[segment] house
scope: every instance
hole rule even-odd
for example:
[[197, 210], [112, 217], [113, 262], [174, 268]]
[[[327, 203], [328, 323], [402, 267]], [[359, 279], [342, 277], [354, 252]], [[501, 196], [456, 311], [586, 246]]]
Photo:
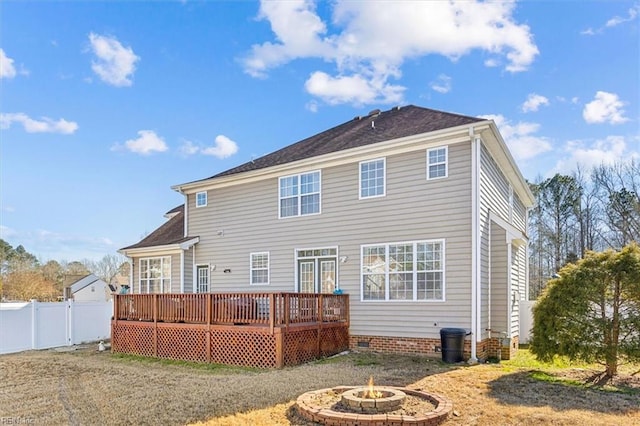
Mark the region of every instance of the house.
[[131, 260], [131, 293], [275, 292], [348, 293], [350, 312], [349, 347], [382, 351], [439, 355], [442, 327], [466, 329], [465, 352], [472, 361], [498, 355], [508, 358], [518, 347], [519, 307], [528, 292], [526, 213], [535, 200], [493, 121], [409, 105], [385, 111], [375, 110], [262, 157], [201, 180], [176, 185], [172, 188], [184, 196], [184, 204], [167, 213], [167, 221], [143, 240], [120, 251]]
[[93, 274], [89, 274], [87, 275], [75, 275], [66, 277], [63, 284], [64, 288], [64, 299], [67, 300], [73, 299], [75, 301], [106, 301], [111, 300], [112, 291], [109, 285], [104, 281]]

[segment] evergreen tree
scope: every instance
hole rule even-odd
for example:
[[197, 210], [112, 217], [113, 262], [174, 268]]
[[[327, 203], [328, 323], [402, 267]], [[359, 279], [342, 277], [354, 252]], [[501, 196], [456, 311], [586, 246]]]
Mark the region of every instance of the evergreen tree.
[[590, 252], [582, 259], [561, 269], [558, 279], [551, 280], [534, 309], [534, 323], [531, 350], [540, 359], [550, 361], [555, 355], [566, 356], [573, 360], [596, 361], [605, 365], [607, 378], [617, 374], [617, 366], [624, 361], [640, 362], [640, 246], [632, 242], [620, 251]]

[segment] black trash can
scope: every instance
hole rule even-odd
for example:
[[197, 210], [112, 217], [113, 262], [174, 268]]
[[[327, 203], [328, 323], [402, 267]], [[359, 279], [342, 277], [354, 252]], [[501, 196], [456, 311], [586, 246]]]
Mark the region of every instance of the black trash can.
[[455, 328], [444, 328], [440, 330], [442, 355], [442, 361], [448, 363], [455, 363], [463, 361], [464, 340], [467, 333], [465, 329]]

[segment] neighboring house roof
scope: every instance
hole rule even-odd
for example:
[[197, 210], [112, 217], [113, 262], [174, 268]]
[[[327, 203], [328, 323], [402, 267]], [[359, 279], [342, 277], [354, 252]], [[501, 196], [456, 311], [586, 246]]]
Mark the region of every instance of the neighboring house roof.
[[121, 251], [133, 249], [179, 244], [194, 238], [195, 237], [184, 237], [184, 205], [180, 205], [164, 215], [171, 218], [139, 242], [135, 244], [122, 248]]
[[402, 107], [395, 107], [388, 111], [373, 110], [368, 116], [359, 116], [349, 121], [254, 160], [215, 175], [205, 180], [275, 166], [326, 154], [395, 139], [469, 124], [487, 120], [420, 107], [409, 105]]
[[71, 290], [71, 294], [74, 294], [83, 289], [93, 284], [102, 282], [105, 286], [107, 284], [101, 279], [93, 274], [89, 274], [79, 279], [72, 283], [68, 286]]

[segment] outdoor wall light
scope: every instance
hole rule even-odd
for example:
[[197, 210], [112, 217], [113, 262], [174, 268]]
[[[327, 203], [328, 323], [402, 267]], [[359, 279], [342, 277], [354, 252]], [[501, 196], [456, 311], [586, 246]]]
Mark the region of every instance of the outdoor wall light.
[[339, 259], [340, 263], [346, 263], [348, 260], [348, 256], [341, 256]]
[[224, 230], [218, 230], [217, 233], [218, 236], [223, 237], [224, 235]]
[[217, 266], [214, 264], [213, 263], [210, 267], [210, 269], [211, 271], [215, 271]]

